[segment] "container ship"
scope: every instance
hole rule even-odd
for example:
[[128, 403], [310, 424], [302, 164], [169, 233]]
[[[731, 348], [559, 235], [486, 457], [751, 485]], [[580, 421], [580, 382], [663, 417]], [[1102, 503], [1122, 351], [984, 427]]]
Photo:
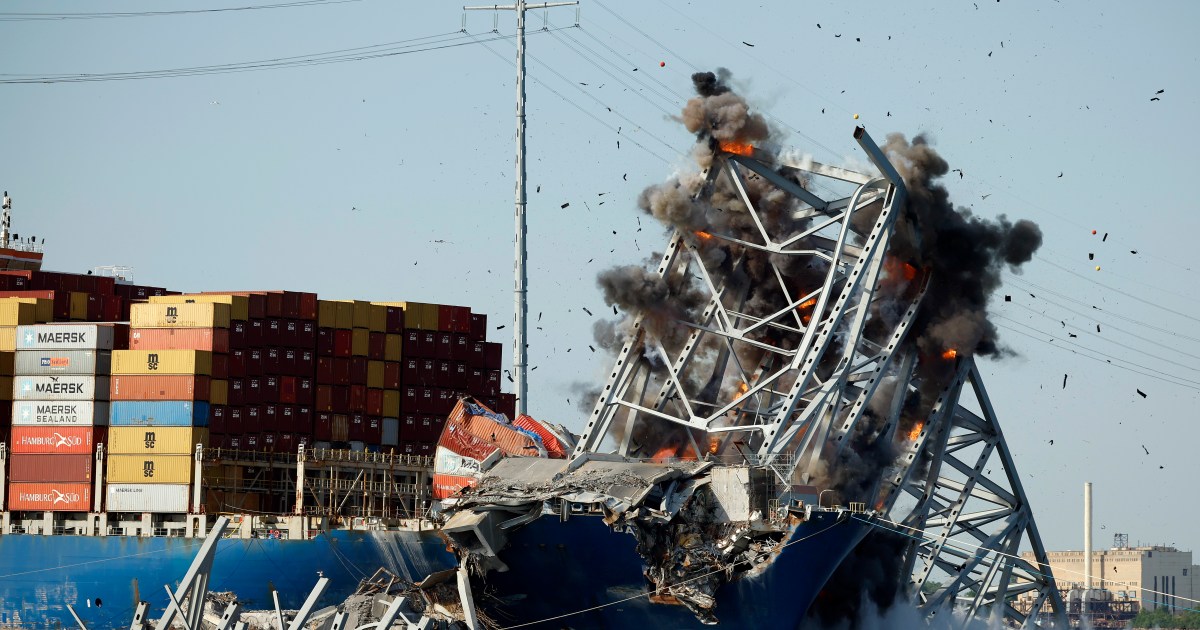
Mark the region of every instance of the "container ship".
[[40, 245], [9, 236], [5, 226], [0, 249], [0, 626], [68, 622], [67, 604], [74, 604], [86, 622], [107, 619], [144, 599], [159, 607], [167, 603], [160, 589], [185, 569], [217, 514], [231, 514], [235, 525], [220, 547], [214, 586], [237, 593], [247, 604], [268, 607], [275, 589], [283, 606], [298, 607], [317, 570], [334, 579], [325, 599], [331, 602], [353, 591], [360, 579], [381, 567], [414, 580], [456, 562], [425, 517], [429, 509], [433, 451], [445, 418], [459, 397], [470, 395], [511, 416], [515, 397], [500, 390], [501, 344], [488, 341], [486, 317], [465, 307], [403, 301], [324, 300], [312, 293], [285, 291], [232, 291], [190, 294], [127, 282], [116, 276], [45, 271]]

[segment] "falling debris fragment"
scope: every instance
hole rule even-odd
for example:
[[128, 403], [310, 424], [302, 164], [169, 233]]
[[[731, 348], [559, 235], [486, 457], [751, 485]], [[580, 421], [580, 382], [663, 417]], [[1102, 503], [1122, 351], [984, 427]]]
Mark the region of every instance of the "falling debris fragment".
[[660, 61], [660, 67], [665, 67], [665, 61]]
[[505, 328], [505, 325], [501, 325], [496, 327], [496, 330], [500, 330]]
[[1089, 256], [1089, 260], [1094, 260], [1094, 253], [1089, 253], [1088, 256]]
[[1108, 236], [1108, 235], [1107, 231], [1103, 236], [1102, 238], [1102, 242], [1105, 242]]
[[1005, 295], [1004, 300], [1006, 302], [1011, 302], [1012, 300], [1012, 299], [1011, 295]]
[[567, 203], [565, 203], [561, 204], [560, 208], [563, 209], [567, 208], [570, 205], [568, 201]]
[[1101, 329], [1099, 323], [1098, 325], [1097, 323], [1096, 328], [1097, 333], [1100, 333], [1101, 331]]
[[1150, 454], [1147, 448], [1146, 448], [1143, 443], [1142, 447], [1145, 452], [1145, 454], [1149, 455]]
[[1092, 235], [1096, 235], [1097, 234], [1097, 230], [1093, 229], [1091, 232]]
[[1101, 266], [1098, 265], [1094, 267], [1095, 271], [1099, 271], [1101, 270]]
[[582, 311], [583, 310], [590, 316], [594, 315], [593, 314], [588, 308], [584, 307], [583, 307]]
[[1137, 254], [1137, 250], [1130, 250], [1130, 253], [1135, 255]]
[[594, 353], [596, 351], [594, 347], [595, 346], [588, 345], [589, 349]]
[[743, 44], [749, 47], [754, 47], [754, 45], [744, 41], [742, 41]]
[[1142, 398], [1146, 398], [1147, 394], [1141, 390], [1139, 389], [1135, 389], [1135, 390]]
[[1065, 389], [1067, 383], [1068, 375], [1064, 374], [1062, 386], [1063, 389]]

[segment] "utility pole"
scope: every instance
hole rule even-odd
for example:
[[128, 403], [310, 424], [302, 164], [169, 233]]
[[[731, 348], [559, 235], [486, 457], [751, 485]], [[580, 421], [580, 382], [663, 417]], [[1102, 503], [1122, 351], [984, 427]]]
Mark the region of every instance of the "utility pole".
[[527, 372], [527, 283], [527, 224], [526, 213], [527, 201], [526, 186], [525, 83], [525, 19], [527, 10], [577, 5], [578, 1], [529, 4], [522, 0], [516, 0], [516, 4], [468, 7], [464, 6], [464, 10], [511, 10], [517, 13], [517, 59], [516, 156], [515, 229], [514, 338], [513, 371], [516, 389], [516, 411], [518, 415], [527, 413], [527, 395], [528, 391]]

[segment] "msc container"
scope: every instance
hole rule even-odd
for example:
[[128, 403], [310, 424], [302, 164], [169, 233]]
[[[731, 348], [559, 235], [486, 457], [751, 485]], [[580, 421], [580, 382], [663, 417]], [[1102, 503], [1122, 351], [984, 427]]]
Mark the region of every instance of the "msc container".
[[91, 454], [12, 454], [9, 463], [9, 479], [13, 482], [88, 482], [92, 480], [93, 458]]
[[190, 485], [184, 484], [145, 483], [108, 483], [107, 488], [107, 511], [112, 512], [131, 512], [184, 513], [188, 512], [190, 493]]
[[41, 324], [40, 325], [20, 326], [17, 331], [16, 348], [20, 350], [113, 350], [119, 335], [115, 324]]
[[29, 401], [21, 400], [12, 402], [13, 412], [12, 425], [17, 426], [68, 425], [77, 426], [107, 426], [109, 422], [109, 403], [89, 401]]
[[118, 483], [188, 484], [191, 480], [191, 467], [193, 460], [192, 455], [110, 455], [107, 461], [107, 480], [109, 484]]
[[159, 328], [157, 329], [135, 329], [130, 332], [130, 348], [136, 350], [200, 350], [218, 353], [228, 353], [230, 348], [230, 330], [221, 328]]
[[37, 308], [35, 304], [20, 301], [19, 299], [10, 298], [0, 300], [0, 326], [11, 327], [36, 323]]
[[210, 375], [212, 370], [212, 353], [207, 351], [189, 350], [121, 350], [114, 353], [112, 363], [112, 373], [126, 375], [153, 375], [157, 374], [180, 375]]
[[197, 444], [207, 445], [209, 441], [209, 430], [204, 428], [159, 426], [116, 426], [108, 431], [107, 452], [111, 455], [189, 455], [193, 453]]
[[16, 354], [15, 373], [22, 375], [48, 375], [67, 374], [90, 375], [108, 375], [111, 370], [111, 351], [103, 350], [24, 350]]
[[15, 511], [60, 511], [85, 512], [92, 510], [91, 497], [91, 483], [33, 482], [19, 482], [9, 485], [7, 509]]
[[207, 401], [210, 395], [210, 378], [206, 376], [174, 375], [145, 376], [141, 375], [116, 375], [111, 378], [110, 397], [113, 401], [120, 400], [189, 401], [194, 400]]
[[119, 401], [111, 404], [111, 427], [142, 427], [147, 426], [170, 427], [205, 427], [209, 424], [210, 406], [207, 402], [194, 401]]
[[210, 304], [198, 303], [170, 304], [146, 303], [131, 305], [130, 320], [132, 328], [165, 328], [169, 327], [182, 328], [228, 328], [230, 324], [230, 305], [215, 303]]
[[244, 295], [222, 294], [183, 294], [168, 296], [154, 296], [149, 298], [150, 304], [212, 304], [216, 303], [229, 305], [230, 309], [229, 316], [231, 320], [249, 320], [249, 297]]
[[105, 441], [106, 429], [102, 427], [80, 426], [15, 426], [12, 430], [9, 440], [9, 446], [13, 454], [29, 453], [54, 454], [92, 454], [95, 443]]
[[55, 376], [17, 376], [13, 378], [13, 397], [17, 400], [95, 400], [106, 401], [109, 397], [110, 382], [107, 376], [65, 375]]

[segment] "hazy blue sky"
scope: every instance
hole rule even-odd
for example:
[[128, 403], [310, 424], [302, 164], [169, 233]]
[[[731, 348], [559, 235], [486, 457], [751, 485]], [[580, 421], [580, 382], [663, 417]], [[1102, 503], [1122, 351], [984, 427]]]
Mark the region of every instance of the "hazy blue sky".
[[[1196, 445], [1200, 378], [1200, 275], [1194, 257], [1197, 230], [1195, 128], [1200, 4], [1029, 0], [935, 2], [583, 2], [581, 28], [531, 35], [529, 100], [531, 406], [536, 416], [578, 427], [577, 384], [600, 380], [609, 360], [588, 350], [594, 317], [605, 311], [593, 278], [606, 265], [638, 261], [666, 238], [646, 220], [637, 233], [637, 192], [683, 168], [692, 137], [669, 116], [681, 108], [693, 69], [729, 68], [751, 101], [790, 128], [787, 144], [831, 164], [865, 159], [851, 138], [854, 112], [879, 140], [890, 131], [930, 134], [957, 173], [947, 183], [957, 203], [984, 215], [1034, 219], [1046, 233], [1044, 249], [1021, 277], [1005, 281], [1014, 302], [995, 304], [1005, 344], [1019, 356], [981, 365], [1049, 548], [1081, 548], [1081, 483], [1096, 482], [1096, 540], [1106, 546], [1114, 532], [1200, 551]], [[137, 282], [185, 290], [297, 288], [332, 298], [399, 299], [463, 304], [488, 314], [499, 341], [511, 332], [514, 46], [505, 40], [333, 65], [150, 80], [0, 86], [0, 183], [15, 199], [14, 232], [46, 238], [48, 268], [74, 271], [112, 264], [133, 266]], [[278, 58], [444, 35], [407, 44], [465, 44], [459, 4], [366, 0], [300, 8], [73, 21], [0, 21], [0, 76], [155, 70]], [[253, 4], [249, 1], [180, 2], [4, 2], [2, 12], [139, 11]], [[468, 15], [467, 30], [485, 39], [493, 25], [491, 14]], [[572, 26], [573, 8], [551, 11], [550, 27]], [[1068, 343], [1108, 356], [1093, 360], [1070, 353]], [[501, 15], [500, 34], [513, 34], [513, 16]]]

